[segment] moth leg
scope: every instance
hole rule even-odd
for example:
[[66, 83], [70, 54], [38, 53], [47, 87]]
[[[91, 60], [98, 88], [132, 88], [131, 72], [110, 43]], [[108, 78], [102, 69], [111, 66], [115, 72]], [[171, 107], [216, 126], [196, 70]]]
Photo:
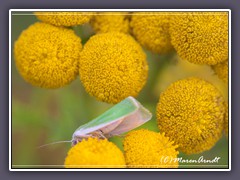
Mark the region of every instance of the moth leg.
[[106, 139], [108, 138], [101, 133], [98, 134], [104, 139]]
[[107, 139], [107, 137], [105, 137], [102, 130], [98, 130], [92, 133], [93, 137], [96, 137], [100, 139]]

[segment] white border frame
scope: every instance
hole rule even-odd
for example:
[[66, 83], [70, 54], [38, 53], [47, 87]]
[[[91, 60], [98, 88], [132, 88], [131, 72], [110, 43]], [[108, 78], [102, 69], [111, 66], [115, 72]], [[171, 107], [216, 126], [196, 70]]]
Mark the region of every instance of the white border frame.
[[[9, 171], [231, 171], [231, 10], [229, 9], [10, 9], [9, 12]], [[11, 115], [12, 106], [11, 81], [11, 70], [12, 66], [11, 65], [12, 61], [11, 52], [12, 54], [11, 39], [11, 20], [12, 12], [21, 12], [23, 11], [29, 12], [38, 11], [78, 11], [86, 12], [91, 11], [91, 12], [112, 11], [157, 11], [165, 11], [178, 12], [187, 11], [185, 12], [194, 11], [200, 11], [198, 12], [211, 11], [216, 12], [225, 11], [229, 13], [229, 48], [229, 73], [228, 71], [229, 77], [228, 91], [229, 101], [229, 136], [228, 134], [229, 140], [229, 158], [228, 156], [229, 168], [227, 169], [212, 169], [214, 168], [206, 169], [171, 169], [146, 169], [142, 168], [138, 169], [51, 169], [47, 169], [41, 168], [37, 169], [29, 169], [25, 168], [21, 169], [13, 169], [12, 166], [12, 148], [11, 144], [12, 136], [12, 113]], [[18, 14], [21, 15], [30, 15], [28, 14]]]

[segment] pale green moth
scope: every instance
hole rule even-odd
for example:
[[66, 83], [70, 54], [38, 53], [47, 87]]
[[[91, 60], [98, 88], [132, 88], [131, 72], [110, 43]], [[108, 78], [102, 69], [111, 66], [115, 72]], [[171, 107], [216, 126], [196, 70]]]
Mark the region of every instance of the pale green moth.
[[40, 146], [41, 147], [48, 145], [53, 144], [64, 142], [72, 142], [72, 146], [76, 145], [79, 142], [90, 137], [95, 137], [101, 139], [108, 138], [112, 136], [120, 135], [133, 129], [147, 122], [152, 118], [152, 114], [145, 108], [133, 97], [129, 96], [105, 112], [101, 115], [89, 122], [83, 125], [76, 129], [72, 136], [72, 141], [61, 141]]
[[151, 119], [152, 115], [149, 111], [145, 108], [134, 98], [130, 96], [129, 97], [123, 100], [111, 108], [101, 115], [89, 122], [81, 126], [73, 133], [72, 140], [72, 145], [74, 145], [81, 141], [82, 139], [90, 137], [104, 138], [108, 138], [112, 136], [120, 135], [121, 134], [129, 131], [143, 124]]

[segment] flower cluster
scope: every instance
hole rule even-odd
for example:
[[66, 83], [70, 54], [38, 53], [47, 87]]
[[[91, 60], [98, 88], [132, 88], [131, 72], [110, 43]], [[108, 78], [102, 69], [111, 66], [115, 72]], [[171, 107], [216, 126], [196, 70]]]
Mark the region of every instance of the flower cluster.
[[89, 22], [93, 15], [93, 13], [89, 12], [35, 12], [35, 14], [39, 20], [43, 21], [43, 22], [51, 24], [57, 26], [72, 26], [81, 25]]
[[93, 18], [92, 17], [91, 24], [92, 26], [95, 31], [95, 32], [100, 33], [113, 32], [117, 32], [128, 33], [129, 31], [129, 21], [128, 14], [125, 12], [104, 12], [96, 14]]
[[222, 134], [225, 110], [224, 104], [224, 100], [222, 96], [218, 90], [213, 85], [209, 83], [204, 80], [197, 78], [188, 78], [186, 79], [180, 80], [172, 84], [160, 95], [160, 99], [157, 108], [157, 114], [158, 124], [160, 131], [165, 133], [172, 141], [179, 145], [179, 149], [183, 152], [187, 154], [200, 153], [207, 150], [211, 149], [220, 138]]
[[[123, 146], [124, 144], [124, 155], [118, 147], [111, 142], [106, 139], [102, 140], [94, 138], [89, 138], [86, 140], [84, 140], [71, 148], [68, 153], [64, 164], [66, 168], [126, 168], [124, 167], [133, 168], [178, 168], [178, 162], [172, 159], [177, 159], [178, 151], [176, 150], [177, 146], [172, 144], [174, 143], [168, 140], [170, 139], [163, 134], [162, 134], [147, 130], [143, 129], [129, 132], [124, 139]], [[168, 161], [165, 159], [168, 158]]]
[[[227, 13], [193, 12], [176, 13], [158, 12], [136, 12], [132, 13], [122, 12], [105, 12], [96, 14], [91, 12], [37, 12], [33, 13], [44, 23], [37, 23], [31, 26], [21, 34], [15, 45], [15, 58], [17, 67], [20, 73], [26, 81], [36, 86], [46, 88], [58, 88], [70, 83], [80, 73], [80, 78], [83, 83], [86, 90], [89, 94], [95, 96], [98, 100], [110, 103], [116, 103], [128, 96], [137, 96], [146, 83], [148, 71], [148, 66], [146, 60], [146, 56], [139, 44], [153, 52], [161, 54], [170, 53], [175, 48], [179, 56], [193, 63], [214, 65], [213, 68], [220, 78], [227, 82], [228, 76], [228, 61], [226, 61], [228, 54], [228, 17]], [[79, 55], [82, 50], [81, 38], [74, 34], [73, 30], [57, 26], [71, 26], [80, 25], [90, 22], [95, 32], [103, 34], [92, 36], [84, 48], [81, 57]], [[137, 42], [129, 35], [119, 34], [129, 32], [136, 38]]]
[[139, 44], [130, 36], [122, 33], [114, 32], [107, 33], [103, 33], [92, 36], [88, 42], [85, 45], [81, 53], [79, 74], [80, 72], [80, 78], [86, 90], [89, 94], [94, 96], [98, 99], [105, 102], [111, 103], [115, 103], [119, 102], [129, 96], [137, 96], [139, 92], [142, 88], [147, 80], [148, 70], [148, 65], [146, 60], [146, 56]]

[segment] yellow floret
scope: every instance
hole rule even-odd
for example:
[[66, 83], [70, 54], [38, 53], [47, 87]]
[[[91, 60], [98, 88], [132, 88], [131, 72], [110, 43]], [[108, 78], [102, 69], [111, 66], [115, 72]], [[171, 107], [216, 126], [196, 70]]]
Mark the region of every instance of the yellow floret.
[[170, 141], [168, 137], [165, 137], [164, 133], [162, 134], [154, 132], [147, 130], [142, 129], [140, 130], [133, 131], [127, 134], [123, 142], [127, 167], [134, 168], [176, 168], [178, 167], [178, 163], [177, 159], [178, 151], [176, 150], [177, 146], [172, 144], [174, 143]]
[[129, 31], [129, 21], [128, 17], [127, 12], [101, 12], [94, 16], [91, 21], [91, 25], [92, 25], [95, 32], [100, 33], [113, 32], [117, 32], [128, 33]]
[[204, 80], [197, 78], [187, 78], [173, 83], [160, 95], [160, 99], [157, 108], [157, 114], [158, 126], [161, 132], [165, 132], [168, 137], [177, 144], [179, 145], [179, 150], [187, 154], [191, 154], [200, 153], [207, 150], [211, 149], [220, 138], [222, 134], [223, 128], [224, 115], [225, 113], [224, 100], [222, 96], [218, 90], [213, 85], [209, 83]]
[[25, 80], [35, 86], [46, 88], [58, 88], [64, 86], [68, 84], [75, 79], [78, 74], [78, 65], [80, 54], [81, 48], [82, 50], [81, 40], [78, 36], [74, 34], [73, 30], [68, 29], [60, 27], [56, 27], [49, 24], [41, 23], [35, 23], [21, 33], [20, 37], [18, 39], [15, 43], [14, 50], [15, 59], [17, 68], [19, 72]]
[[48, 23], [57, 26], [70, 26], [81, 25], [89, 22], [92, 17], [93, 13], [89, 12], [35, 12], [34, 14], [36, 15], [38, 19], [46, 23]]
[[137, 13], [133, 13], [131, 20], [130, 25], [132, 29], [132, 32], [135, 37], [140, 43], [143, 46], [147, 49], [155, 53], [163, 54], [171, 52], [173, 50], [173, 46], [171, 45], [169, 31], [169, 23], [171, 14], [162, 12], [161, 13], [151, 12], [145, 13], [147, 12], [135, 12]]
[[185, 12], [183, 13], [177, 13], [171, 18], [170, 29], [171, 41], [178, 54], [182, 59], [187, 60], [193, 63], [198, 64], [205, 64], [214, 65], [218, 63], [222, 62], [228, 58], [228, 14], [224, 12]]
[[94, 138], [89, 138], [88, 140], [84, 140], [71, 148], [69, 151], [64, 164], [66, 168], [126, 168], [124, 156], [120, 149], [114, 144], [106, 139], [102, 140]]
[[134, 96], [135, 98], [143, 87], [146, 81], [148, 72], [148, 65], [146, 60], [146, 56], [138, 43], [130, 36], [123, 33], [114, 32], [108, 33], [103, 33], [92, 36], [88, 42], [85, 45], [81, 53], [80, 64], [80, 78], [87, 92], [91, 95], [97, 98], [98, 100], [110, 103], [117, 103], [129, 96]]
[[221, 63], [215, 64], [217, 65], [212, 66], [213, 69], [220, 79], [221, 79], [226, 83], [228, 83], [228, 60], [225, 61]]

